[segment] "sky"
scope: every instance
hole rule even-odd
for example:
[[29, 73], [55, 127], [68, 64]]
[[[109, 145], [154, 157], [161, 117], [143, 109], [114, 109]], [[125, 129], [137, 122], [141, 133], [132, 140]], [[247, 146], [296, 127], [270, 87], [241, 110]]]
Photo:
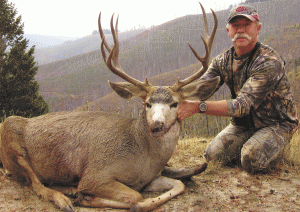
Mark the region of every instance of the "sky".
[[[34, 34], [74, 38], [78, 38], [91, 35], [94, 30], [97, 30], [97, 21], [100, 10], [101, 12], [101, 21], [103, 29], [108, 29], [112, 13], [119, 14], [119, 30], [123, 31], [144, 26], [148, 28], [154, 25], [158, 25], [182, 16], [202, 13], [199, 4], [197, 0], [152, 0], [148, 1], [140, 0], [85, 0], [83, 1], [73, 0], [9, 0], [7, 2], [14, 3], [19, 15], [21, 15], [24, 23], [24, 30], [25, 34]], [[210, 7], [216, 11], [226, 9], [232, 4], [239, 4], [241, 0], [207, 0], [202, 2], [206, 11], [210, 13]]]

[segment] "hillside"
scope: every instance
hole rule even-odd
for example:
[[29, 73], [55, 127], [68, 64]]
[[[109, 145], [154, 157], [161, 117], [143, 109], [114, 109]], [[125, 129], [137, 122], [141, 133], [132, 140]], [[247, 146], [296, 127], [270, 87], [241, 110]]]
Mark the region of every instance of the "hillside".
[[[44, 45], [44, 47], [52, 43], [51, 47], [45, 48], [37, 48], [34, 55], [35, 59], [38, 63], [40, 65], [46, 64], [70, 58], [74, 56], [80, 55], [86, 53], [99, 49], [100, 38], [98, 33], [94, 33], [90, 35], [84, 37], [73, 40], [54, 37], [45, 37], [43, 40], [43, 36], [37, 36], [31, 37], [31, 43], [41, 47]], [[121, 32], [119, 36], [120, 41], [133, 37], [140, 33], [144, 31], [145, 29], [130, 30], [132, 31]], [[112, 43], [112, 39], [111, 35], [107, 35], [107, 39], [109, 43]], [[45, 43], [46, 38], [48, 42]]]
[[[196, 49], [200, 55], [203, 54], [203, 47], [200, 34], [203, 34], [203, 24], [202, 15], [191, 15], [175, 19], [159, 26], [154, 27], [134, 37], [125, 40], [121, 42], [120, 53], [120, 62], [124, 71], [140, 80], [144, 80], [145, 76], [152, 77], [169, 72], [175, 70], [184, 70], [197, 62], [187, 45], [188, 40]], [[41, 84], [41, 92], [44, 97], [50, 104], [51, 111], [71, 110], [87, 103], [95, 101], [111, 92], [106, 80], [119, 81], [120, 79], [112, 74], [107, 69], [102, 61], [100, 49], [84, 54], [83, 54], [64, 60], [40, 66], [36, 78]], [[272, 38], [280, 40], [280, 33], [282, 34], [283, 26], [293, 26], [299, 22], [299, 0], [274, 0], [254, 4], [259, 12], [263, 27], [260, 34], [260, 40], [264, 42]], [[214, 43], [212, 57], [223, 51], [231, 46], [231, 42], [228, 37], [225, 28], [228, 10], [216, 12], [220, 23]], [[209, 27], [212, 28], [212, 15], [208, 14]], [[176, 81], [168, 76], [168, 84], [172, 84]], [[159, 79], [156, 83], [160, 83]], [[288, 51], [288, 49], [282, 51]]]

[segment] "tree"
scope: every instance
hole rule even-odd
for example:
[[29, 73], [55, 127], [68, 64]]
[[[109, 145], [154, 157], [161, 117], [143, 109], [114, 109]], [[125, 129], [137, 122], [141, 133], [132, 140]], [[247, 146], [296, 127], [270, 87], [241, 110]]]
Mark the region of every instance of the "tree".
[[24, 25], [21, 22], [21, 16], [15, 18], [17, 12], [12, 3], [8, 3], [7, 0], [0, 0], [0, 20], [1, 24], [0, 29], [0, 119], [4, 120], [6, 116], [15, 115], [26, 117], [32, 117], [41, 115], [47, 113], [49, 110], [49, 106], [38, 92], [39, 90], [39, 84], [34, 79], [38, 69], [34, 60], [34, 46], [27, 50], [28, 46], [28, 41], [23, 36], [24, 32], [23, 29]]

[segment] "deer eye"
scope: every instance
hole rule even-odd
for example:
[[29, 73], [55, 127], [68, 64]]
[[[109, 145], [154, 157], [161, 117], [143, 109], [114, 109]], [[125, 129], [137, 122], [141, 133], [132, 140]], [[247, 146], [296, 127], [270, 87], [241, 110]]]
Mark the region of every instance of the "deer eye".
[[151, 105], [148, 103], [146, 103], [146, 107], [149, 108], [151, 108]]
[[174, 102], [171, 106], [170, 104], [170, 108], [176, 108], [178, 105], [177, 101], [175, 104]]

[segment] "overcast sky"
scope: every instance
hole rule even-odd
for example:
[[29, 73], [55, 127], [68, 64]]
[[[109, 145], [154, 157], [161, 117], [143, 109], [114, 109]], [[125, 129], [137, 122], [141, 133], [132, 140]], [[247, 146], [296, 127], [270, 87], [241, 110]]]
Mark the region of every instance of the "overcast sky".
[[[75, 0], [7, 0], [14, 3], [19, 15], [22, 15], [22, 20], [24, 23], [24, 28], [25, 34], [34, 34], [67, 37], [83, 37], [91, 34], [97, 27], [97, 20], [99, 12], [102, 11], [102, 24], [104, 29], [109, 28], [109, 23], [112, 13], [120, 14], [119, 27], [121, 31], [133, 29], [135, 27], [142, 26], [149, 27], [153, 25], [158, 25], [179, 17], [191, 14], [200, 14], [201, 10], [197, 0], [151, 0], [147, 1], [141, 0], [85, 0], [81, 1]], [[208, 13], [210, 8], [217, 10], [227, 9], [231, 4], [236, 4], [241, 2], [241, 0], [206, 0], [201, 2]]]

